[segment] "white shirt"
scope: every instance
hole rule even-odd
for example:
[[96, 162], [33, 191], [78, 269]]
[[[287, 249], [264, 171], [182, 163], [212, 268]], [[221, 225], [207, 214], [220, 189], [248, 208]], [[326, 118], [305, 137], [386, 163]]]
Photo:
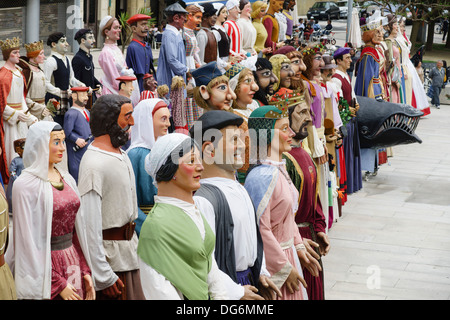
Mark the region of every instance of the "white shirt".
[[[137, 248], [137, 244], [138, 240], [136, 234], [129, 242], [123, 242], [119, 241], [115, 244], [111, 240], [111, 245], [106, 248], [103, 239], [104, 222], [101, 213], [103, 209], [102, 196], [93, 189], [81, 196], [82, 205], [88, 214], [85, 215], [86, 224], [89, 228], [87, 235], [90, 255], [92, 263], [91, 270], [95, 278], [95, 288], [98, 292], [111, 286], [117, 281], [118, 277], [114, 271], [113, 267], [117, 270], [133, 270], [138, 268], [137, 253], [122, 249], [124, 246], [133, 248]], [[121, 154], [107, 151], [96, 147], [90, 144], [88, 148], [117, 158], [122, 161], [125, 161], [126, 154], [122, 152]], [[116, 256], [111, 259], [111, 255], [117, 255], [114, 250], [120, 250], [121, 248], [127, 259], [118, 259]], [[109, 255], [110, 262], [106, 259]], [[82, 171], [80, 165], [80, 176]], [[117, 265], [112, 266], [113, 262]]]
[[43, 69], [45, 75], [46, 83], [46, 91], [59, 97], [61, 96], [61, 89], [57, 88], [52, 81], [53, 77], [53, 73], [57, 68], [57, 63], [53, 55], [62, 60], [66, 68], [68, 62], [70, 72], [69, 81], [71, 86], [75, 87], [80, 86], [85, 86], [85, 84], [75, 78], [71, 64], [70, 59], [66, 59], [66, 57], [55, 51], [52, 51], [52, 56], [48, 57], [45, 61]]
[[[236, 272], [243, 271], [253, 266], [257, 256], [256, 218], [253, 204], [246, 190], [238, 181], [220, 177], [213, 177], [199, 180], [201, 184], [206, 183], [214, 185], [222, 190], [229, 205], [233, 219], [234, 227], [233, 231], [236, 266]], [[203, 197], [199, 196], [193, 196], [195, 203], [204, 216], [211, 228], [215, 233], [215, 212], [211, 203]], [[230, 299], [236, 300], [241, 298], [244, 294], [244, 290], [242, 286], [234, 282], [229, 276], [224, 273], [226, 286]], [[261, 274], [271, 277], [265, 266], [265, 260], [263, 254], [263, 261], [261, 269]]]
[[253, 53], [255, 52], [254, 46], [256, 41], [257, 33], [257, 32], [250, 19], [239, 18], [237, 21], [242, 33], [242, 49], [246, 51], [246, 52]]
[[[341, 98], [342, 96], [343, 98], [342, 83], [338, 78], [337, 78], [333, 77], [331, 81], [335, 86], [336, 92], [338, 92]], [[347, 73], [342, 71], [336, 68], [335, 73], [340, 75], [345, 79], [351, 84], [351, 81]], [[352, 91], [352, 98], [355, 98], [356, 96], [353, 90]]]

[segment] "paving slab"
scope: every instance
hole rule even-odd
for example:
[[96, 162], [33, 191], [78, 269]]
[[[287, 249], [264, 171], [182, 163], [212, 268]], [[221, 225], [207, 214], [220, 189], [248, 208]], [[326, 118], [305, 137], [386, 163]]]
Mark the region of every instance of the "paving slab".
[[421, 144], [394, 146], [394, 156], [389, 159], [389, 163], [381, 166], [377, 175], [363, 182], [363, 189], [348, 196], [348, 201], [343, 207], [343, 214], [333, 224], [328, 233], [331, 244], [331, 249], [328, 255], [323, 257], [326, 300], [450, 300], [450, 123], [450, 105], [444, 103], [440, 109], [432, 109], [430, 115], [420, 120], [416, 132], [422, 140]]

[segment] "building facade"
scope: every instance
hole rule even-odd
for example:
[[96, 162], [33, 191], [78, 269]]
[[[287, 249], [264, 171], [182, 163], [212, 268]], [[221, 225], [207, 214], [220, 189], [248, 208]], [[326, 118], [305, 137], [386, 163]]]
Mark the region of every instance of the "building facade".
[[[102, 18], [107, 15], [118, 17], [121, 12], [127, 12], [131, 15], [136, 14], [140, 8], [148, 8], [152, 2], [158, 4], [158, 0], [40, 0], [16, 0], [14, 1], [0, 1], [0, 39], [18, 37], [24, 42], [31, 42], [41, 40], [45, 43], [50, 34], [57, 31], [65, 33], [68, 41], [71, 46], [70, 51], [75, 52], [78, 50], [78, 44], [73, 38], [76, 32], [82, 28], [89, 28], [93, 30], [97, 38], [96, 46], [100, 47], [103, 42], [102, 37], [98, 35], [98, 26]], [[50, 53], [50, 49], [45, 45], [46, 54]]]

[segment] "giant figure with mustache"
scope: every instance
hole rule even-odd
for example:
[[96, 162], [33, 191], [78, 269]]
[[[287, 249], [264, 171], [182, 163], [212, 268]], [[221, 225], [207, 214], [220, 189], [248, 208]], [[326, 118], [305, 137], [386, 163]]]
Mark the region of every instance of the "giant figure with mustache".
[[98, 299], [133, 300], [144, 299], [140, 278], [137, 251], [138, 238], [134, 229], [138, 214], [135, 179], [131, 162], [127, 155], [121, 148], [128, 140], [130, 128], [135, 123], [132, 115], [133, 109], [130, 99], [122, 96], [109, 94], [101, 96], [96, 102], [91, 110], [90, 125], [94, 140], [85, 153], [80, 164], [78, 185], [83, 205], [89, 213], [87, 220], [87, 235], [92, 263], [92, 267]]
[[148, 42], [144, 40], [148, 36], [149, 26], [148, 22], [151, 18], [150, 16], [143, 14], [135, 14], [126, 21], [131, 28], [133, 37], [127, 49], [126, 60], [128, 67], [133, 69], [137, 78], [139, 86], [139, 90], [143, 92], [143, 79], [144, 75], [151, 72], [154, 74], [156, 73], [153, 63], [153, 58], [152, 49]]
[[272, 65], [270, 61], [264, 58], [258, 58], [255, 65], [256, 69], [253, 73], [257, 84], [259, 88], [259, 90], [255, 92], [254, 99], [262, 105], [267, 105], [269, 97], [274, 94], [274, 84], [278, 82], [278, 78], [274, 74]]
[[304, 269], [304, 277], [307, 284], [307, 291], [309, 299], [314, 300], [324, 300], [324, 288], [322, 262], [320, 258], [328, 253], [330, 246], [326, 232], [326, 221], [322, 208], [318, 190], [318, 176], [317, 167], [310, 155], [304, 148], [302, 144], [303, 140], [308, 136], [308, 127], [312, 125], [312, 120], [309, 105], [302, 94], [298, 91], [286, 90], [292, 97], [288, 99], [289, 119], [290, 126], [294, 133], [292, 148], [289, 152], [284, 152], [283, 157], [286, 161], [286, 168], [291, 180], [299, 192], [299, 205], [295, 217], [304, 245], [308, 248], [309, 259], [318, 263], [312, 265]]

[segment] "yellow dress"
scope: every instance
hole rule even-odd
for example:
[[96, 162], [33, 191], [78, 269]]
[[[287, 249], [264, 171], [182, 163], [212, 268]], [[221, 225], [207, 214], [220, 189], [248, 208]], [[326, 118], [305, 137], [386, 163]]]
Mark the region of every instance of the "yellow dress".
[[254, 46], [254, 48], [258, 54], [262, 49], [266, 48], [265, 47], [265, 44], [268, 34], [266, 29], [263, 24], [262, 25], [261, 19], [253, 19], [252, 23], [257, 32], [256, 39]]
[[[6, 262], [0, 266], [0, 300], [17, 300], [15, 285], [14, 281], [13, 276], [7, 263]], [[4, 254], [6, 250], [9, 228], [9, 221], [8, 204], [3, 192], [0, 192], [0, 252], [0, 256]], [[2, 258], [0, 261], [4, 262]]]

